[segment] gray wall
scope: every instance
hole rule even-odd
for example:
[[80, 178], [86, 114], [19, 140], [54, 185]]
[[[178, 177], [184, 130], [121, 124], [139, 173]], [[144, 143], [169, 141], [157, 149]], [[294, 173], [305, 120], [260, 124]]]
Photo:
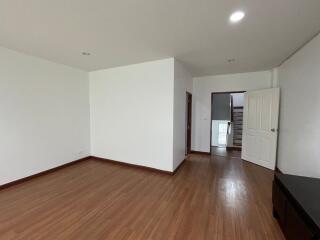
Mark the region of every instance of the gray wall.
[[230, 120], [231, 111], [230, 108], [230, 94], [213, 94], [212, 101], [212, 120]]

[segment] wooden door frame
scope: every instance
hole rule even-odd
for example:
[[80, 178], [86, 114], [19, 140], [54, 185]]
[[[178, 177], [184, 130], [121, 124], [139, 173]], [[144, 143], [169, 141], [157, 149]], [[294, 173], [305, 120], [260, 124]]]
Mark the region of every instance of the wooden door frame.
[[213, 110], [212, 112], [213, 108], [213, 95], [216, 94], [230, 94], [241, 93], [245, 93], [248, 91], [227, 91], [225, 92], [213, 92], [211, 93], [210, 110], [211, 114], [210, 112], [210, 151], [209, 151], [211, 155], [212, 151], [212, 122]]
[[[186, 91], [186, 120], [185, 118], [186, 126], [185, 125], [186, 136], [185, 143], [186, 147], [185, 154], [187, 155], [191, 153], [192, 134], [192, 93]], [[188, 124], [190, 120], [190, 129], [188, 129]], [[190, 109], [189, 106], [189, 96], [190, 98]], [[190, 110], [190, 115], [189, 113]]]

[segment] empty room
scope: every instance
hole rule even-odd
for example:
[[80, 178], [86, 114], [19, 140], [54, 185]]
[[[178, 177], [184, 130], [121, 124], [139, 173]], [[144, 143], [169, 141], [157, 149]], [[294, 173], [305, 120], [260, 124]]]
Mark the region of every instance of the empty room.
[[320, 238], [320, 0], [272, 0], [266, 1], [204, 0], [200, 1], [180, 0], [126, 0], [122, 1], [108, 0], [25, 0], [0, 0], [0, 240], [313, 240]]

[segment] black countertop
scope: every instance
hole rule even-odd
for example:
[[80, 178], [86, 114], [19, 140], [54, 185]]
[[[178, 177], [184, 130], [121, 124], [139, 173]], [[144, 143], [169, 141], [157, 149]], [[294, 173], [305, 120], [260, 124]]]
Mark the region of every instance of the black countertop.
[[297, 202], [300, 206], [311, 219], [318, 228], [320, 228], [320, 179], [316, 178], [311, 178], [291, 175], [283, 174], [276, 174], [276, 178], [287, 190]]

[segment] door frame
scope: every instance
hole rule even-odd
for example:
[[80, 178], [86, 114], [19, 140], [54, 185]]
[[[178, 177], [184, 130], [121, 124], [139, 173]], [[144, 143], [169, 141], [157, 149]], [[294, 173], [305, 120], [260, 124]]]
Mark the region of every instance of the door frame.
[[186, 105], [185, 110], [186, 108], [185, 115], [185, 155], [187, 155], [191, 153], [191, 148], [192, 130], [192, 93], [191, 93], [187, 91], [186, 94]]
[[212, 124], [213, 108], [213, 95], [216, 94], [228, 94], [239, 93], [243, 93], [248, 92], [244, 90], [242, 91], [228, 91], [222, 92], [224, 91], [218, 92], [213, 92], [211, 93], [210, 110], [210, 152], [209, 150], [211, 156], [212, 153]]

